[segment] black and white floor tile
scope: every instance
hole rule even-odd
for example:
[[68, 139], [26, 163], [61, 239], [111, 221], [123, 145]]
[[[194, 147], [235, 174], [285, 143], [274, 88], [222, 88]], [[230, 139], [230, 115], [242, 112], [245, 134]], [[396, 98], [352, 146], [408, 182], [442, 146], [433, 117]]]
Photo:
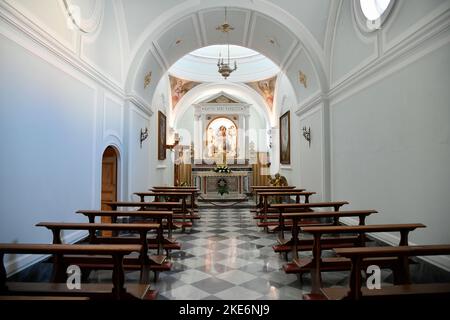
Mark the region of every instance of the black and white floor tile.
[[171, 254], [174, 266], [172, 271], [161, 274], [160, 281], [154, 285], [159, 291], [158, 299], [211, 299], [240, 300], [275, 299], [301, 299], [303, 292], [309, 292], [310, 288], [307, 279], [302, 286], [296, 275], [286, 275], [282, 269], [285, 260], [280, 255], [274, 253], [272, 247], [275, 242], [276, 235], [264, 233], [256, 227], [256, 223], [248, 209], [219, 209], [201, 209], [201, 220], [197, 221], [192, 229], [176, 237], [182, 244], [182, 250]]

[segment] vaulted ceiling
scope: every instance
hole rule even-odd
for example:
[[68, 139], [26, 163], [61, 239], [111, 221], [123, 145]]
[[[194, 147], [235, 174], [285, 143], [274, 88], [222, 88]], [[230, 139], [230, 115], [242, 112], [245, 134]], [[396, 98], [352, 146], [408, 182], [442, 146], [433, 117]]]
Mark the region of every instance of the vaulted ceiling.
[[[80, 9], [80, 12], [71, 12], [80, 15], [79, 27], [82, 31], [79, 57], [100, 71], [118, 87], [122, 87], [126, 94], [136, 95], [150, 104], [159, 81], [174, 63], [187, 54], [199, 48], [226, 43], [228, 39], [216, 29], [224, 20], [224, 7], [228, 7], [228, 21], [234, 28], [230, 35], [229, 43], [253, 49], [273, 61], [288, 77], [293, 86], [298, 85], [299, 71], [306, 71], [310, 83], [309, 90], [327, 89], [328, 81], [327, 53], [334, 26], [333, 18], [337, 9], [334, 1], [324, 0], [130, 0], [42, 0], [43, 5], [31, 0], [19, 0], [20, 6], [30, 8], [33, 15], [40, 16], [50, 28], [56, 30], [77, 51], [76, 37], [71, 33], [63, 19], [56, 20], [57, 2], [61, 8], [73, 6]], [[150, 74], [152, 79], [150, 86], [142, 86], [143, 79]], [[4, 0], [15, 6], [18, 0]], [[302, 92], [294, 87], [295, 92]]]
[[[305, 69], [312, 70], [309, 76], [312, 82], [318, 83], [316, 65], [322, 66], [331, 2], [327, 0], [283, 0], [279, 1], [257, 0], [236, 0], [220, 1], [214, 0], [180, 1], [176, 0], [162, 1], [122, 0], [121, 5], [128, 36], [128, 41], [131, 59], [129, 76], [130, 88], [137, 91], [139, 86], [133, 85], [135, 79], [141, 79], [144, 75], [144, 70], [152, 70], [153, 79], [160, 79], [167, 70], [185, 55], [199, 48], [214, 45], [227, 43], [227, 38], [216, 28], [224, 22], [225, 5], [228, 9], [228, 22], [234, 29], [229, 36], [229, 43], [253, 49], [270, 59], [283, 71], [287, 74], [289, 69], [292, 84], [298, 82], [298, 65], [303, 65]], [[154, 91], [151, 89], [144, 93], [150, 99]], [[295, 70], [291, 70], [294, 64]]]
[[[205, 46], [223, 43], [223, 37], [214, 29], [224, 21], [224, 6], [233, 7], [241, 7], [246, 4], [251, 8], [253, 4], [260, 2], [268, 3], [277, 6], [302, 23], [311, 33], [322, 48], [324, 44], [330, 5], [331, 1], [327, 0], [274, 0], [270, 1], [261, 0], [220, 1], [210, 0], [197, 1], [197, 3], [208, 2], [210, 7], [212, 2], [217, 8], [202, 10], [187, 16], [176, 24], [163, 32], [157, 42], [172, 42], [177, 38], [183, 38], [187, 41], [192, 40], [191, 46]], [[263, 40], [261, 47], [264, 51], [271, 50], [272, 44], [266, 44], [270, 37], [279, 36], [278, 40], [280, 45], [287, 41], [291, 40], [288, 34], [279, 34], [282, 30], [278, 25], [274, 25], [271, 20], [250, 10], [234, 9], [230, 8], [228, 14], [229, 22], [235, 29], [230, 39], [235, 45], [248, 46], [253, 34], [260, 37], [255, 39], [255, 41]], [[139, 38], [152, 23], [162, 17], [176, 6], [182, 8], [192, 1], [176, 0], [152, 0], [148, 1], [138, 0], [121, 0], [127, 27], [130, 49], [138, 43]], [[194, 34], [189, 35], [191, 30], [195, 30]]]

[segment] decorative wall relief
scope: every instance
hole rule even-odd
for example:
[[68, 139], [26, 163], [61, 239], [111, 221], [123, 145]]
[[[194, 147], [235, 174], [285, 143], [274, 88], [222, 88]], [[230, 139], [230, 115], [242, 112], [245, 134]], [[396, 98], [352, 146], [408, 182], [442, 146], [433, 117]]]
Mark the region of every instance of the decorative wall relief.
[[247, 83], [246, 84], [255, 90], [264, 98], [268, 105], [272, 111], [274, 100], [275, 87], [277, 78], [276, 76], [271, 78], [259, 81]]
[[152, 72], [150, 71], [149, 73], [145, 75], [144, 80], [144, 89], [145, 89], [151, 84], [152, 76]]
[[306, 89], [307, 87], [307, 76], [301, 71], [299, 71], [299, 80], [300, 84], [302, 84]]
[[195, 87], [201, 83], [182, 79], [169, 75], [170, 85], [171, 89], [172, 103], [172, 108], [175, 108], [177, 104], [185, 94]]

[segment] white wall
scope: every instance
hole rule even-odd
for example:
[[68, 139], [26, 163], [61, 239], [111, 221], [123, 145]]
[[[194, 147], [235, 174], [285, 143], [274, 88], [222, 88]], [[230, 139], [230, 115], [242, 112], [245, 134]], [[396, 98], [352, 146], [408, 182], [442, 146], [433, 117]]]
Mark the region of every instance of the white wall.
[[[125, 103], [123, 93], [91, 70], [83, 61], [67, 53], [66, 49], [59, 47], [55, 39], [47, 33], [37, 34], [19, 32], [15, 25], [27, 30], [28, 24], [26, 19], [9, 23], [5, 20], [0, 21], [0, 69], [0, 134], [2, 138], [0, 144], [0, 242], [21, 242], [50, 243], [52, 238], [48, 230], [33, 226], [40, 221], [85, 221], [84, 217], [74, 214], [77, 209], [100, 209], [102, 151], [110, 144], [120, 151], [118, 199], [129, 199], [129, 193], [147, 189], [149, 179], [141, 180], [147, 176], [149, 153], [139, 147], [140, 128], [147, 125], [150, 111], [140, 111], [141, 115], [134, 116], [133, 109], [146, 109], [140, 102], [136, 108], [131, 103]], [[42, 257], [15, 254], [5, 259], [8, 273], [19, 271]], [[84, 234], [77, 232], [64, 232], [63, 237], [64, 242], [78, 241]], [[128, 179], [128, 162], [132, 168]]]
[[[377, 209], [380, 213], [369, 218], [368, 223], [400, 223], [419, 222], [428, 225], [426, 229], [413, 231], [410, 238], [412, 244], [450, 243], [448, 228], [450, 224], [448, 193], [450, 189], [450, 109], [448, 84], [450, 80], [450, 34], [448, 30], [449, 1], [410, 1], [398, 0], [386, 23], [381, 30], [367, 34], [361, 32], [351, 11], [351, 0], [343, 0], [337, 21], [331, 60], [331, 90], [324, 100], [330, 99], [331, 161], [331, 197], [335, 200], [347, 200], [352, 204], [347, 208], [360, 209]], [[443, 257], [433, 257], [428, 260], [450, 271], [450, 259]], [[392, 244], [398, 244], [399, 234], [382, 234], [376, 236]], [[346, 219], [347, 223], [356, 223], [351, 219]], [[304, 170], [311, 170], [312, 164]]]
[[[324, 161], [323, 156], [323, 105], [321, 104], [304, 114], [300, 115], [299, 120], [298, 133], [300, 137], [296, 146], [296, 154], [298, 154], [299, 160], [299, 171], [301, 175], [299, 186], [307, 190], [318, 193], [311, 198], [316, 201], [323, 200], [324, 191], [323, 170]], [[311, 145], [303, 136], [303, 128], [305, 127], [311, 131]]]
[[333, 198], [349, 200], [355, 209], [372, 208], [379, 210], [380, 214], [369, 218], [369, 223], [409, 223], [420, 222], [427, 225], [427, 229], [413, 232], [410, 238], [411, 242], [419, 244], [450, 243], [448, 229], [450, 222], [448, 211], [450, 204], [448, 193], [450, 189], [450, 93], [447, 86], [450, 81], [450, 45], [447, 45], [430, 53], [398, 71], [383, 78], [339, 103], [332, 103], [332, 182]]
[[[0, 132], [1, 138], [0, 169], [0, 223], [1, 227], [0, 242], [49, 242], [52, 236], [48, 230], [33, 226], [40, 221], [78, 221], [82, 219], [73, 213], [80, 208], [91, 208], [95, 202], [95, 170], [94, 159], [96, 103], [96, 88], [89, 83], [72, 77], [25, 50], [0, 34], [0, 51], [2, 52], [0, 80]], [[76, 235], [66, 233], [66, 240], [76, 240]]]
[[[137, 200], [133, 194], [134, 192], [145, 191], [150, 188], [151, 175], [154, 171], [150, 165], [152, 158], [156, 157], [157, 153], [153, 146], [155, 145], [154, 141], [158, 139], [154, 134], [154, 126], [152, 122], [152, 118], [145, 114], [138, 108], [131, 104], [129, 110], [129, 121], [130, 125], [129, 132], [128, 150], [129, 162], [129, 183], [128, 198], [131, 200]], [[148, 138], [142, 142], [142, 148], [140, 140], [141, 129], [145, 130], [146, 127], [148, 130]]]
[[167, 124], [166, 122], [167, 133], [166, 137], [167, 141], [167, 145], [173, 143], [173, 133], [170, 127], [170, 119], [171, 115], [170, 110], [171, 106], [170, 99], [169, 77], [168, 79], [167, 73], [159, 82], [156, 86], [155, 92], [153, 97], [152, 104], [155, 109], [155, 113], [151, 120], [150, 129], [150, 133], [151, 137], [150, 142], [150, 157], [149, 161], [150, 165], [150, 178], [148, 182], [149, 185], [147, 189], [154, 185], [173, 185], [174, 167], [174, 152], [166, 149], [166, 160], [158, 160], [158, 111], [161, 111], [166, 116]]

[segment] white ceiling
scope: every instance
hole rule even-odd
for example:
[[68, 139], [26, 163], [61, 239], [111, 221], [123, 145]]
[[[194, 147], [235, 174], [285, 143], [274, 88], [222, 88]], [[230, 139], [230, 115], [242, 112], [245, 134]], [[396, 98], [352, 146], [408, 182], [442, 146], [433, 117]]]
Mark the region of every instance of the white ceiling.
[[238, 67], [226, 81], [218, 72], [217, 65], [219, 54], [226, 59], [228, 50], [226, 45], [215, 45], [213, 46], [205, 47], [192, 52], [180, 59], [169, 69], [169, 73], [180, 78], [201, 82], [249, 82], [271, 78], [280, 72], [280, 68], [269, 59], [263, 55], [250, 49], [238, 46], [230, 45], [230, 62], [232, 66], [235, 60]]
[[[283, 26], [271, 18], [249, 10], [239, 9], [230, 9], [228, 13], [228, 21], [235, 29], [230, 34], [229, 39], [229, 43], [250, 48], [264, 55], [270, 59], [282, 69], [293, 53], [295, 48], [299, 43], [296, 36]], [[227, 39], [222, 32], [215, 29], [224, 22], [224, 8], [218, 8], [199, 12], [188, 16], [167, 28], [160, 33], [153, 42], [156, 53], [160, 56], [165, 68], [169, 68], [185, 55], [199, 48], [217, 44], [223, 44], [227, 43]]]
[[[199, 31], [204, 33], [200, 34], [201, 40], [206, 42], [201, 45], [204, 46], [223, 43], [219, 33], [214, 32], [216, 27], [224, 20], [224, 10], [223, 6], [229, 6], [228, 11], [229, 23], [235, 27], [236, 31], [232, 36], [231, 41], [237, 45], [246, 46], [249, 32], [252, 27], [252, 19], [251, 12], [247, 10], [232, 8], [232, 4], [223, 1], [218, 3], [221, 8], [204, 10], [197, 13], [195, 19], [198, 19]], [[141, 34], [159, 17], [161, 17], [171, 9], [182, 6], [189, 1], [177, 0], [121, 0], [128, 32], [128, 36], [131, 48], [133, 48]], [[330, 6], [332, 1], [326, 0], [247, 0], [253, 2], [266, 2], [274, 5], [280, 8], [303, 24], [315, 38], [318, 43], [323, 46], [325, 38], [328, 17]], [[198, 0], [199, 3], [211, 1], [212, 0]]]

